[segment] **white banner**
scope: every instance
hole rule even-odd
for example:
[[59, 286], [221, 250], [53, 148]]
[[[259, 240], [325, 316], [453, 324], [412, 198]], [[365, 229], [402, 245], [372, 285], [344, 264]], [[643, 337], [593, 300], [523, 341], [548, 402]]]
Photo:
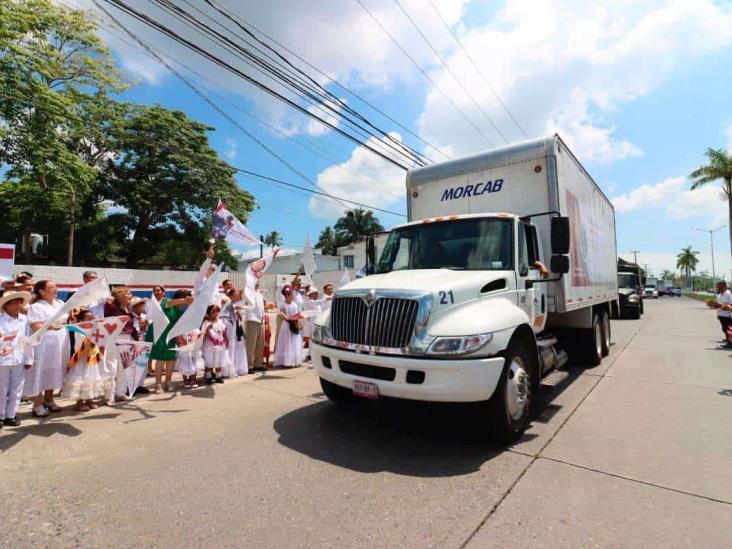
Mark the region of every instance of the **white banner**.
[[347, 268], [343, 270], [343, 273], [338, 283], [337, 289], [351, 282], [351, 276]]
[[249, 246], [262, 244], [248, 229], [244, 224], [240, 221], [228, 210], [223, 202], [220, 199], [214, 214], [212, 235], [215, 240], [224, 240], [230, 244], [237, 244], [245, 246]]
[[256, 283], [257, 283], [271, 265], [281, 248], [275, 248], [269, 255], [249, 263], [245, 273], [246, 282], [245, 295], [250, 303], [254, 303], [254, 295]]
[[146, 304], [146, 310], [148, 321], [152, 323], [153, 329], [153, 339], [156, 343], [169, 324], [169, 320], [162, 309], [159, 302], [155, 299], [154, 295], [151, 295]]
[[313, 250], [309, 242], [309, 235], [307, 232], [306, 234], [303, 246], [302, 257], [302, 262], [304, 271], [309, 277], [316, 272], [317, 266], [315, 259]]
[[73, 309], [88, 306], [97, 303], [102, 300], [111, 298], [107, 277], [103, 275], [95, 280], [88, 283], [83, 286], [48, 320], [44, 323], [40, 329], [33, 333], [30, 339], [31, 344], [35, 345], [39, 344], [43, 336], [49, 328], [51, 324], [58, 323], [58, 320]]
[[218, 289], [218, 277], [221, 266], [220, 264], [216, 269], [201, 287], [193, 301], [167, 335], [166, 341], [169, 342], [179, 336], [187, 334], [192, 331], [200, 328], [205, 316], [207, 307], [211, 304], [212, 297]]

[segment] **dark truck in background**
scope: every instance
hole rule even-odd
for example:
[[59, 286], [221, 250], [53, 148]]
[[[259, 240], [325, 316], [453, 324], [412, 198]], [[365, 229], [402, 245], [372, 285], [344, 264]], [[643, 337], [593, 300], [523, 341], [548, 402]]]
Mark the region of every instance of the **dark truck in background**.
[[643, 313], [643, 280], [642, 271], [638, 265], [619, 259], [618, 264], [618, 310], [614, 311], [616, 318], [631, 319], [638, 319]]

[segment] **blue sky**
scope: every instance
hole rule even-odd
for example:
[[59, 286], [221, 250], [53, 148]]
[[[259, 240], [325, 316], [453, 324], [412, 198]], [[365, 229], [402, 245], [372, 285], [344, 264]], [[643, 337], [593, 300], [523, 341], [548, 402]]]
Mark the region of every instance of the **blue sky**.
[[[709, 236], [696, 230], [727, 224], [727, 208], [715, 187], [689, 193], [688, 173], [703, 161], [706, 147], [732, 147], [732, 123], [730, 55], [732, 51], [732, 4], [707, 0], [583, 2], [568, 0], [562, 2], [510, 0], [500, 3], [458, 0], [432, 1], [527, 133], [533, 136], [559, 131], [616, 206], [618, 251], [629, 258], [629, 250], [640, 250], [639, 261], [656, 270], [675, 267], [675, 254], [688, 244], [701, 252], [700, 270], [710, 269]], [[293, 49], [431, 143], [454, 156], [490, 147], [400, 52], [356, 2], [275, 0], [267, 3], [225, 1], [221, 2]], [[224, 104], [223, 108], [325, 191], [403, 213], [403, 172], [370, 155], [367, 151], [250, 90], [245, 84], [129, 19], [121, 18], [164, 56], [185, 62], [212, 80], [218, 93], [290, 135], [323, 152], [330, 160], [318, 157]], [[211, 135], [212, 144], [231, 164], [308, 187], [312, 186], [271, 157], [153, 61], [118, 39], [122, 31], [102, 32], [120, 62], [139, 83], [123, 95], [128, 100], [176, 108], [217, 128]], [[313, 242], [322, 228], [334, 221], [342, 207], [240, 175], [239, 184], [253, 194], [261, 207], [253, 213], [248, 226], [258, 234], [276, 230], [284, 235], [286, 247], [301, 247], [305, 231]], [[456, 75], [510, 141], [520, 139], [519, 132], [426, 0], [410, 0], [401, 2]], [[501, 139], [391, 0], [362, 0], [371, 11], [463, 111], [496, 143]], [[370, 109], [331, 85], [328, 89], [415, 147], [420, 143]], [[732, 266], [727, 229], [715, 233], [716, 271], [729, 277]], [[134, 0], [129, 3], [165, 22], [148, 0]], [[377, 214], [387, 227], [401, 220], [397, 215]], [[188, 29], [188, 36], [204, 41]]]

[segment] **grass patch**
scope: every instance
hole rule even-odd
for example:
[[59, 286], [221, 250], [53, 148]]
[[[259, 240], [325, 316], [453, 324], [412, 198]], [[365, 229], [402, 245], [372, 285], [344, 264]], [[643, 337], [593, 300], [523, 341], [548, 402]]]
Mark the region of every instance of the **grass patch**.
[[715, 296], [711, 295], [712, 294], [700, 293], [694, 293], [690, 292], [685, 294], [684, 295], [693, 299], [705, 302], [711, 299], [715, 299]]

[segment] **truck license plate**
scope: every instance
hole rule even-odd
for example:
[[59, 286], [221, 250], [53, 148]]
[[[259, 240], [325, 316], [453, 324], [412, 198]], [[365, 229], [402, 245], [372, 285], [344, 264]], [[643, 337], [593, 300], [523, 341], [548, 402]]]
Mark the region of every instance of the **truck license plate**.
[[353, 395], [373, 399], [378, 399], [379, 397], [378, 388], [377, 384], [369, 382], [361, 381], [353, 381]]

